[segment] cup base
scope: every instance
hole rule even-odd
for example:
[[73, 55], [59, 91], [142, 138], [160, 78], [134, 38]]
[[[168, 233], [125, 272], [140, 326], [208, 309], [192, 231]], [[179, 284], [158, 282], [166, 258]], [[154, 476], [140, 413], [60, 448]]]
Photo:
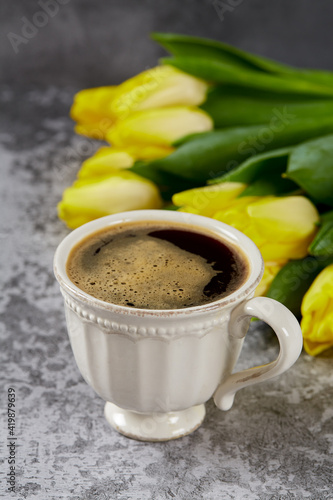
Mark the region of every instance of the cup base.
[[194, 406], [185, 410], [165, 413], [140, 413], [133, 411], [123, 409], [108, 401], [105, 405], [105, 418], [112, 427], [122, 434], [130, 438], [142, 441], [150, 441], [155, 442], [166, 441], [179, 438], [187, 435], [193, 432], [200, 426], [204, 419], [206, 411], [204, 404]]

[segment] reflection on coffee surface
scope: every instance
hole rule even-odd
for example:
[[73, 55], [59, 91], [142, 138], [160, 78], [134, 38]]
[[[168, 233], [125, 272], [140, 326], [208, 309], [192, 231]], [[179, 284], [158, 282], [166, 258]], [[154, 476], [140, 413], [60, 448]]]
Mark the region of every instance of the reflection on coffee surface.
[[179, 309], [203, 305], [227, 296], [241, 286], [248, 274], [248, 263], [239, 251], [226, 242], [187, 226], [158, 222], [141, 222], [116, 226], [94, 233], [83, 240], [72, 250], [67, 263], [67, 273], [72, 282], [85, 292], [103, 301], [119, 305], [144, 309]]

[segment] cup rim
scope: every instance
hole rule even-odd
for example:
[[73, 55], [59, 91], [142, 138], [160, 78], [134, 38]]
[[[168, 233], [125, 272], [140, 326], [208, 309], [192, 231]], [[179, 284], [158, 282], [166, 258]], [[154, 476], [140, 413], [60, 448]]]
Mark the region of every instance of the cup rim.
[[[59, 244], [54, 255], [53, 268], [55, 276], [61, 287], [72, 297], [82, 301], [92, 307], [102, 310], [129, 316], [169, 316], [178, 317], [190, 314], [198, 314], [221, 309], [222, 307], [240, 302], [253, 292], [261, 280], [264, 269], [264, 263], [260, 251], [253, 241], [240, 231], [220, 221], [200, 215], [176, 211], [164, 210], [136, 210], [105, 216], [91, 221], [73, 230]], [[248, 277], [238, 289], [223, 298], [201, 305], [178, 309], [145, 309], [113, 304], [94, 297], [77, 287], [69, 278], [66, 271], [67, 260], [73, 247], [88, 236], [100, 230], [120, 224], [140, 221], [167, 222], [198, 228], [204, 229], [216, 237], [219, 237], [237, 247], [245, 254], [250, 267]]]

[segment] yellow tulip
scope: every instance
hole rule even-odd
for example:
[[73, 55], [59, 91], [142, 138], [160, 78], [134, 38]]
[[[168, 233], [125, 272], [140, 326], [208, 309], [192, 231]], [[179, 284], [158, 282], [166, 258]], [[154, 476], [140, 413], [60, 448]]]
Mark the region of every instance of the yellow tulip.
[[263, 276], [260, 282], [255, 291], [255, 296], [261, 296], [265, 295], [269, 288], [273, 280], [279, 271], [283, 266], [286, 262], [278, 262], [280, 263], [272, 262], [265, 262], [265, 266]]
[[300, 259], [307, 255], [307, 249], [317, 230], [317, 224], [319, 220], [319, 215], [314, 205], [306, 197], [298, 196], [276, 197], [272, 196], [256, 197], [248, 197], [244, 196], [231, 202], [229, 207], [217, 212], [213, 217], [235, 227], [251, 238], [259, 248], [265, 261], [278, 263], [285, 262], [290, 259]]
[[58, 215], [72, 229], [92, 220], [106, 215], [129, 210], [161, 208], [162, 203], [158, 189], [152, 182], [140, 176], [128, 171], [121, 170], [111, 176], [92, 179], [84, 179], [76, 181], [73, 185], [64, 191], [62, 200], [58, 205]]
[[127, 151], [134, 157], [139, 160], [152, 160], [164, 157], [172, 153], [175, 148], [170, 146], [162, 146], [151, 144], [132, 144], [126, 148], [126, 152]]
[[103, 147], [98, 150], [91, 158], [89, 158], [82, 163], [80, 171], [78, 172], [78, 176], [80, 179], [110, 175], [114, 174], [117, 170], [129, 168], [134, 164], [134, 158], [126, 151], [115, 148], [107, 147]]
[[198, 106], [205, 100], [208, 87], [207, 83], [170, 66], [157, 66], [131, 78], [117, 86], [108, 86], [86, 89], [79, 92], [75, 95], [70, 114], [72, 118], [77, 124], [75, 129], [77, 133], [98, 139], [105, 139], [106, 132], [118, 121], [126, 118], [134, 112], [167, 107], [184, 106]]
[[119, 85], [116, 89], [115, 95], [110, 105], [110, 109], [113, 114], [121, 119], [123, 119], [133, 112], [164, 107], [175, 106], [196, 106], [201, 104], [205, 100], [208, 84], [204, 81], [187, 74], [171, 66], [159, 66], [147, 70], [139, 74]]
[[105, 138], [105, 133], [114, 123], [116, 118], [112, 113], [109, 107], [109, 105], [115, 95], [117, 86], [107, 86], [105, 87], [101, 87], [82, 90], [75, 95], [73, 104], [70, 111], [70, 115], [73, 120], [77, 122], [75, 129], [77, 133], [101, 140]]
[[246, 184], [235, 182], [226, 182], [219, 184], [190, 189], [176, 194], [172, 197], [173, 204], [177, 206], [182, 207], [182, 211], [199, 214], [204, 216], [211, 217], [219, 210], [223, 207], [227, 207], [230, 201], [237, 197], [246, 187]]
[[317, 355], [333, 346], [333, 263], [322, 271], [316, 278], [303, 298], [301, 309], [302, 316], [301, 327], [304, 339], [304, 347], [307, 353], [311, 355]]
[[164, 147], [169, 146], [175, 141], [189, 134], [208, 131], [213, 128], [213, 122], [209, 115], [196, 107], [179, 106], [177, 107], [169, 107], [138, 112], [132, 114], [127, 118], [118, 122], [107, 132], [106, 137], [108, 141], [117, 147], [127, 147], [134, 144], [139, 145], [152, 145]]
[[87, 178], [111, 175], [120, 169], [127, 169], [133, 166], [136, 160], [136, 159], [149, 160], [160, 158], [169, 154], [173, 151], [173, 148], [168, 148], [148, 145], [144, 147], [129, 147], [125, 149], [121, 149], [113, 147], [101, 147], [94, 155], [83, 162], [78, 173], [78, 178], [82, 179]]

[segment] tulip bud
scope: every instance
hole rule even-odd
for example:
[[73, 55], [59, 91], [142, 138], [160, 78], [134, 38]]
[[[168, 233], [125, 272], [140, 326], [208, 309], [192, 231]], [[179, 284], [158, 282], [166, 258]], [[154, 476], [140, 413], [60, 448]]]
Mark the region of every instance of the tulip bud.
[[206, 113], [199, 109], [192, 107], [180, 106], [178, 107], [170, 107], [150, 110], [134, 113], [127, 118], [118, 122], [107, 132], [106, 137], [108, 141], [117, 147], [127, 147], [134, 144], [141, 145], [169, 146], [177, 140], [189, 134], [210, 131], [213, 127], [213, 123], [210, 117]]
[[109, 105], [115, 94], [117, 87], [111, 86], [104, 87], [101, 87], [82, 90], [75, 95], [73, 104], [70, 111], [70, 115], [73, 120], [77, 122], [75, 129], [77, 133], [101, 140], [105, 138], [105, 133], [114, 123], [116, 118], [112, 113], [109, 107]]
[[304, 347], [307, 353], [311, 355], [316, 355], [333, 346], [333, 263], [324, 269], [315, 279], [305, 295], [303, 299], [301, 308], [302, 316], [301, 327], [304, 339]]
[[259, 248], [265, 261], [284, 262], [290, 259], [298, 259], [306, 256], [308, 247], [316, 232], [319, 215], [314, 205], [306, 197], [297, 196], [276, 197], [272, 196], [256, 197], [247, 197], [243, 196], [230, 203], [230, 207], [216, 213], [214, 217], [235, 227], [243, 232], [253, 240]]
[[103, 177], [114, 174], [117, 170], [129, 168], [134, 164], [134, 158], [126, 151], [108, 147], [102, 147], [94, 155], [83, 162], [80, 170], [77, 175], [81, 179], [86, 178]]
[[162, 203], [158, 189], [152, 182], [128, 171], [119, 171], [111, 176], [102, 178], [78, 180], [69, 188], [64, 191], [62, 200], [58, 205], [58, 214], [61, 219], [65, 221], [68, 226], [73, 229], [91, 220], [107, 215], [130, 210], [145, 209], [152, 209], [161, 208]]
[[[160, 108], [180, 106], [198, 106], [205, 100], [208, 87], [207, 83], [170, 66], [157, 66], [131, 78], [117, 86], [107, 86], [81, 90], [75, 95], [73, 104], [70, 113], [72, 119], [77, 122], [75, 129], [77, 133], [99, 139], [105, 139], [107, 130], [114, 126], [117, 121], [122, 121], [135, 112]], [[160, 155], [153, 158], [164, 156]]]
[[205, 100], [208, 87], [207, 83], [200, 79], [196, 78], [170, 66], [157, 66], [157, 67], [149, 69], [126, 81], [118, 86], [113, 100], [110, 105], [111, 112], [120, 119], [124, 119], [130, 114], [134, 112], [164, 107], [175, 106], [196, 106], [201, 104]]
[[255, 296], [264, 296], [268, 290], [275, 277], [282, 267], [283, 267], [284, 263], [282, 262], [277, 263], [275, 262], [265, 262], [264, 272], [261, 280], [255, 291]]
[[230, 201], [234, 199], [246, 188], [246, 184], [235, 182], [225, 182], [223, 183], [191, 189], [175, 194], [172, 199], [174, 205], [182, 207], [181, 210], [206, 216], [211, 217], [219, 210], [223, 207], [228, 207]]

